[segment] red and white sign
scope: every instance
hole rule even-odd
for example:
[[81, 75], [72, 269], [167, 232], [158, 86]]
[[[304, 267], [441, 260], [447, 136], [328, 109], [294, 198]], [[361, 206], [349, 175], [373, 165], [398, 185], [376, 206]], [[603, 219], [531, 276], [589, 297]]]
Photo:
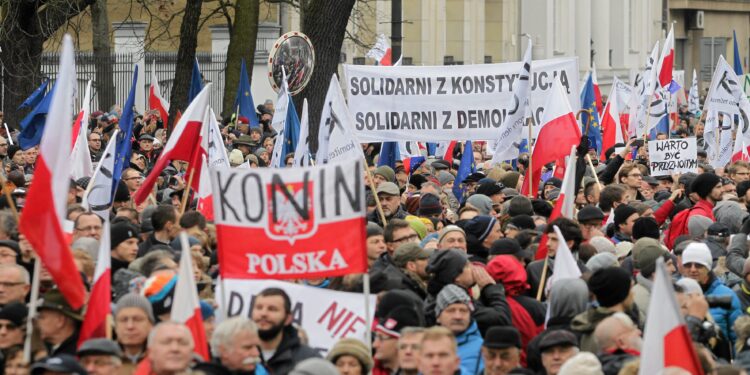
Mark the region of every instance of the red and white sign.
[[327, 277], [366, 272], [365, 197], [362, 160], [356, 159], [312, 167], [278, 169], [248, 169], [210, 170], [213, 190], [214, 219], [216, 223], [221, 275], [225, 278], [260, 279], [289, 279]]

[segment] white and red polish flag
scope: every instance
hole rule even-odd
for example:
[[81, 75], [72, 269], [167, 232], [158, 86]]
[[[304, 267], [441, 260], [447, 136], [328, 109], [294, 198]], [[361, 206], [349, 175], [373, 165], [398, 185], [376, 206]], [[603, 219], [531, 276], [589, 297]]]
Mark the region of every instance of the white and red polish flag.
[[658, 75], [659, 85], [662, 87], [668, 87], [671, 83], [673, 79], [674, 51], [674, 26], [672, 25], [664, 43], [658, 64]]
[[214, 220], [216, 226], [221, 277], [225, 279], [297, 279], [341, 276], [349, 274], [366, 272], [365, 197], [362, 158], [346, 158], [342, 160], [310, 167], [238, 169], [210, 169], [214, 195]]
[[568, 155], [570, 146], [579, 144], [581, 136], [581, 131], [559, 79], [555, 79], [553, 87], [548, 94], [542, 119], [542, 126], [536, 139], [532, 153], [532, 179], [530, 179], [527, 170], [521, 194], [530, 194], [536, 198], [541, 177], [541, 170], [544, 165], [561, 159]]
[[595, 63], [592, 63], [592, 71], [591, 69], [592, 81], [597, 111], [600, 116], [602, 114], [603, 106], [603, 101], [600, 88], [598, 82]]
[[174, 298], [170, 317], [174, 321], [184, 324], [190, 329], [195, 345], [194, 352], [206, 360], [210, 359], [207, 340], [200, 307], [200, 301], [198, 296], [196, 283], [194, 279], [192, 261], [192, 257], [186, 233], [182, 231], [179, 236], [181, 245], [181, 257], [179, 267], [177, 283], [175, 287]]
[[206, 112], [201, 139], [201, 145], [202, 151], [200, 155], [201, 165], [200, 169], [197, 210], [202, 213], [207, 220], [213, 221], [213, 193], [208, 168], [225, 169], [230, 169], [229, 160], [223, 142], [216, 118], [215, 114], [211, 108]]
[[151, 82], [149, 90], [149, 106], [151, 110], [156, 110], [158, 111], [164, 127], [166, 128], [168, 120], [168, 115], [170, 104], [162, 97], [157, 77], [155, 72], [156, 68], [155, 59], [152, 64]]
[[82, 105], [74, 124], [72, 134], [72, 150], [70, 158], [72, 164], [71, 177], [75, 180], [84, 177], [91, 177], [94, 170], [87, 141], [88, 129], [88, 121], [90, 110], [91, 87], [92, 83], [89, 79], [87, 86]]
[[739, 130], [735, 136], [735, 138], [731, 160], [732, 163], [739, 161], [750, 161], [750, 154], [748, 154], [747, 146], [744, 141], [744, 136]]
[[201, 213], [209, 221], [213, 221], [214, 216], [213, 205], [213, 196], [212, 187], [210, 181], [210, 175], [208, 171], [208, 166], [206, 160], [206, 156], [202, 154], [202, 165], [200, 171], [200, 186], [198, 192], [197, 211]]
[[[205, 113], [208, 109], [208, 102], [211, 86], [209, 82], [193, 100], [183, 114], [177, 123], [162, 152], [156, 162], [153, 168], [142, 185], [133, 197], [136, 204], [140, 204], [146, 200], [163, 169], [173, 160], [180, 160], [189, 162], [201, 159], [197, 157], [201, 151], [200, 142], [202, 125], [205, 119]], [[197, 182], [194, 177], [194, 186], [197, 186]], [[200, 177], [200, 173], [196, 173], [197, 177]]]
[[560, 216], [571, 219], [575, 219], [575, 199], [576, 195], [575, 188], [576, 160], [576, 145], [573, 145], [566, 161], [566, 166], [561, 188], [560, 193], [550, 216], [550, 222]]
[[70, 186], [70, 153], [72, 108], [76, 90], [76, 73], [72, 38], [66, 34], [63, 39], [59, 71], [55, 90], [51, 103], [40, 145], [40, 149], [33, 180], [27, 195], [27, 202], [20, 220], [19, 228], [34, 248], [39, 258], [70, 305], [74, 309], [80, 309], [85, 303], [85, 289], [63, 231], [63, 226], [66, 216], [66, 206], [68, 193]]
[[387, 38], [384, 34], [380, 34], [377, 38], [376, 42], [372, 49], [366, 53], [366, 57], [368, 57], [378, 61], [379, 65], [390, 66], [392, 65], [392, 50]]
[[95, 338], [102, 338], [107, 336], [106, 327], [107, 317], [111, 312], [111, 251], [110, 224], [109, 215], [103, 218], [103, 228], [99, 243], [99, 249], [95, 271], [94, 280], [85, 315], [81, 328], [77, 345], [79, 346], [88, 339]]
[[624, 134], [621, 124], [618, 103], [618, 90], [613, 84], [603, 115], [601, 123], [603, 133], [602, 136], [602, 151], [600, 156], [602, 161], [606, 160], [605, 151], [619, 143], [624, 143]]
[[691, 335], [683, 318], [675, 295], [671, 280], [665, 268], [663, 259], [659, 258], [657, 264], [650, 300], [659, 309], [649, 309], [647, 316], [647, 323], [643, 337], [643, 348], [649, 349], [642, 351], [639, 374], [644, 375], [656, 374], [669, 367], [678, 367], [687, 371], [691, 374], [703, 374], [703, 370], [693, 346]]

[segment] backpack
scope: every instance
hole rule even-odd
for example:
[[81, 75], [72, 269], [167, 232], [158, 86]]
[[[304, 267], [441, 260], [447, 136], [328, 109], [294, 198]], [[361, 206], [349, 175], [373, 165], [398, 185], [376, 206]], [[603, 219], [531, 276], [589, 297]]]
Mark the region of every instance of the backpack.
[[689, 233], [688, 228], [688, 220], [690, 213], [695, 207], [691, 207], [681, 211], [674, 216], [671, 222], [669, 227], [665, 233], [664, 243], [669, 249], [673, 249], [674, 241], [680, 236]]

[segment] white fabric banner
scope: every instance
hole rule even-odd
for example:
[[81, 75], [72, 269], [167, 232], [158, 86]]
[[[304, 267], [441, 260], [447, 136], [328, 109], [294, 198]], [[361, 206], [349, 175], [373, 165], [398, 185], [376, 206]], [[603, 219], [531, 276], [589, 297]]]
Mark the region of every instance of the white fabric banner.
[[[360, 143], [355, 139], [353, 134], [354, 124], [345, 100], [338, 79], [334, 73], [331, 79], [324, 103], [319, 125], [318, 140], [318, 148], [315, 160], [317, 164], [325, 164], [332, 161], [345, 160], [349, 160], [363, 157], [362, 149]], [[376, 67], [380, 70], [384, 67]]]
[[679, 174], [697, 171], [697, 150], [695, 138], [676, 138], [678, 139], [654, 140], [648, 142], [648, 149], [650, 161], [651, 176], [668, 176], [676, 173]]
[[[309, 345], [318, 351], [324, 356], [336, 342], [343, 338], [354, 338], [366, 342], [366, 314], [364, 294], [335, 291], [274, 280], [249, 280], [227, 279], [222, 283], [218, 283], [216, 296], [225, 296], [227, 317], [242, 315], [251, 319], [252, 305], [256, 295], [265, 289], [271, 287], [277, 287], [283, 289], [289, 296], [292, 303], [293, 322], [305, 330], [309, 339]], [[369, 304], [369, 314], [371, 322], [374, 314], [376, 302], [376, 296], [371, 294]], [[219, 298], [219, 308], [224, 311], [223, 301]], [[220, 290], [223, 284], [225, 291]]]
[[[522, 67], [522, 61], [514, 63], [443, 66], [404, 66], [394, 67], [351, 65], [344, 65], [349, 107], [354, 120], [354, 131], [358, 139], [363, 142], [410, 140], [433, 142], [449, 140], [493, 140], [498, 138], [498, 133], [505, 118], [522, 106], [522, 100], [513, 89]], [[561, 81], [574, 112], [580, 108], [578, 65], [577, 57], [535, 61], [531, 65], [529, 102], [531, 118], [536, 132], [541, 121], [545, 99], [556, 77]]]
[[634, 88], [616, 77], [613, 77], [613, 84], [617, 91], [617, 106], [619, 114], [629, 113], [629, 106], [631, 98]]

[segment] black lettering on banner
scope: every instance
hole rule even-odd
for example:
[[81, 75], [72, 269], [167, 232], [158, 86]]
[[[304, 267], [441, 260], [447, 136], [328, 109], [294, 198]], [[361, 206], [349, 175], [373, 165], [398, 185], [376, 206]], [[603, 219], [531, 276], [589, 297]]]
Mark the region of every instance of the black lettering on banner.
[[444, 77], [436, 77], [437, 80], [439, 84], [439, 86], [437, 90], [437, 94], [447, 94], [447, 92], [444, 88], [444, 86], [446, 82], [446, 78]]
[[[264, 213], [265, 202], [263, 188], [261, 179], [259, 175], [252, 173], [244, 176], [241, 183], [242, 189], [242, 197], [244, 205], [244, 210], [245, 218], [249, 221], [253, 223], [259, 222]], [[256, 192], [258, 197], [258, 212], [257, 216], [250, 216], [249, 208], [253, 205], [248, 200], [248, 191], [251, 191], [253, 189], [249, 189], [247, 185], [250, 178], [254, 178], [256, 180], [257, 188]]]
[[[218, 196], [220, 204], [221, 210], [221, 217], [223, 221], [227, 221], [227, 209], [231, 210], [232, 214], [234, 215], [235, 221], [241, 221], [237, 213], [236, 209], [229, 204], [228, 195], [228, 191], [231, 184], [236, 175], [237, 174], [230, 174], [229, 178], [224, 181], [221, 176], [223, 171], [217, 169], [216, 174], [216, 179], [219, 184], [219, 192]], [[221, 185], [223, 181], [225, 184]]]
[[[242, 296], [238, 293], [234, 291], [230, 291], [227, 312], [227, 316], [231, 317], [239, 315], [242, 311], [244, 306], [244, 302]], [[235, 300], [236, 302], [236, 309], [235, 306]], [[249, 318], [250, 313], [248, 313]]]
[[444, 120], [442, 128], [445, 129], [452, 129], [452, 125], [449, 123], [451, 118], [451, 111], [442, 111], [442, 113], [445, 119]]
[[357, 77], [352, 77], [350, 81], [350, 91], [351, 95], [355, 95], [355, 96], [359, 94], [359, 88], [358, 81]]
[[[362, 188], [361, 183], [362, 183], [361, 172], [362, 168], [361, 163], [357, 160], [353, 177], [347, 176], [345, 171], [338, 164], [335, 168], [334, 185], [334, 190], [336, 206], [335, 211], [337, 215], [341, 215], [341, 207], [342, 195], [345, 194], [352, 211], [357, 213], [361, 208], [362, 199], [361, 192]], [[353, 181], [352, 187], [354, 191], [350, 190], [347, 185], [347, 181]]]
[[[327, 217], [326, 204], [325, 199], [326, 189], [322, 188], [318, 188], [319, 196], [320, 208], [321, 218], [324, 219]], [[321, 169], [319, 175], [320, 181], [325, 182], [326, 178], [325, 169]], [[323, 183], [320, 183], [319, 186], [324, 186]]]
[[452, 94], [464, 94], [461, 90], [461, 86], [460, 81], [461, 77], [451, 77]]
[[303, 202], [302, 206], [295, 199], [294, 195], [287, 188], [280, 175], [276, 173], [273, 174], [271, 181], [271, 198], [273, 221], [274, 223], [279, 221], [278, 216], [278, 208], [277, 193], [281, 192], [284, 197], [287, 201], [294, 209], [297, 214], [304, 220], [310, 220], [309, 193], [309, 172], [304, 172], [304, 175], [302, 183], [302, 194], [301, 198]]

